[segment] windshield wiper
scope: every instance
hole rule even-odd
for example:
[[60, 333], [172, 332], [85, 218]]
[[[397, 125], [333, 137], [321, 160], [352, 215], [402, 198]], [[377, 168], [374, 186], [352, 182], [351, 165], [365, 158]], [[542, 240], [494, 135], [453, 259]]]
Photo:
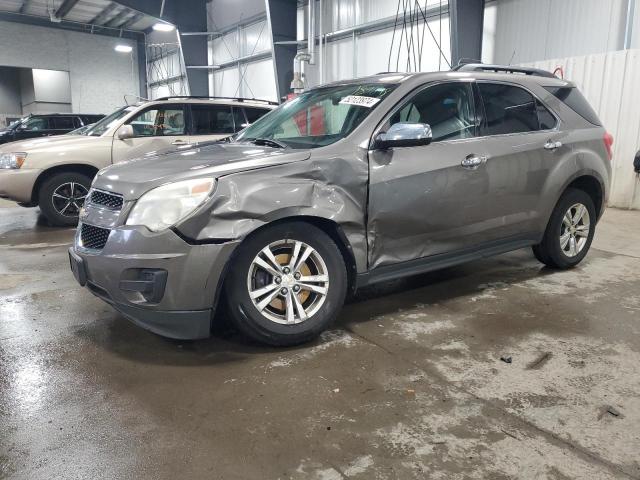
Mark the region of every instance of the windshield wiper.
[[256, 145], [260, 145], [273, 147], [276, 148], [286, 148], [286, 145], [282, 143], [276, 141], [272, 139], [262, 138], [249, 138], [251, 139], [247, 139], [247, 141]]

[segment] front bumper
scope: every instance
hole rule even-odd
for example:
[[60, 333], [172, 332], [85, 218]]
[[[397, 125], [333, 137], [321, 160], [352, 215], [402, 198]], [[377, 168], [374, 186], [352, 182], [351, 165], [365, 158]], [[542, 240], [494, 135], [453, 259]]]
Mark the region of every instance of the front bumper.
[[19, 202], [26, 203], [31, 203], [33, 188], [37, 179], [41, 172], [41, 169], [0, 169], [0, 198], [5, 198]]
[[193, 245], [187, 243], [170, 230], [157, 233], [149, 231], [145, 228], [124, 226], [112, 230], [105, 246], [101, 251], [92, 251], [78, 246], [78, 240], [69, 251], [72, 270], [80, 284], [87, 287], [92, 293], [110, 304], [124, 316], [138, 325], [162, 336], [179, 339], [195, 339], [208, 337], [217, 293], [228, 259], [239, 241], [233, 241], [217, 244]]

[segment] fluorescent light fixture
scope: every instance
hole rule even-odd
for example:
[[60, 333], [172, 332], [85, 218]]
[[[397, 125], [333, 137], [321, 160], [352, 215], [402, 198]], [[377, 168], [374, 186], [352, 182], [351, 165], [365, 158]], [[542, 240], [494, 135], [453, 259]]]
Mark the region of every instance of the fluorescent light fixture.
[[175, 28], [175, 26], [167, 23], [162, 22], [158, 22], [154, 24], [152, 28], [156, 31], [167, 32], [173, 31]]
[[123, 53], [128, 53], [132, 52], [132, 47], [128, 45], [119, 44], [115, 46], [115, 51]]

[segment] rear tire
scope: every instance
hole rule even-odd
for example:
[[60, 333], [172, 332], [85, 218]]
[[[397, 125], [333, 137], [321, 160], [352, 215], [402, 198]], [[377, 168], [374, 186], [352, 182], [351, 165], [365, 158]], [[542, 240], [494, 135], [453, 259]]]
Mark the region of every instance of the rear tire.
[[315, 226], [301, 222], [277, 224], [264, 229], [249, 237], [239, 246], [225, 284], [225, 293], [232, 322], [242, 332], [256, 341], [275, 346], [291, 346], [309, 341], [328, 328], [337, 316], [344, 302], [347, 289], [347, 272], [343, 258], [335, 242], [326, 234]]
[[580, 189], [569, 188], [564, 192], [553, 211], [550, 218], [541, 243], [532, 247], [535, 257], [541, 262], [552, 268], [565, 269], [573, 267], [581, 262], [588, 252], [594, 236], [597, 217], [593, 200], [587, 193]]
[[44, 181], [40, 187], [38, 194], [38, 203], [41, 210], [44, 215], [51, 224], [55, 226], [75, 226], [78, 222], [79, 212], [83, 205], [91, 184], [92, 178], [84, 174], [75, 172], [63, 172], [54, 175]]

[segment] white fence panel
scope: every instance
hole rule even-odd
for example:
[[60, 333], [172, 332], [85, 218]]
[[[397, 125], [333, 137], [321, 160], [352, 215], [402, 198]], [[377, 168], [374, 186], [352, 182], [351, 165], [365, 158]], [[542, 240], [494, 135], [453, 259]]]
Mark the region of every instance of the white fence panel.
[[640, 209], [640, 179], [633, 171], [632, 163], [636, 152], [640, 149], [640, 99], [638, 93], [640, 82], [640, 50], [622, 50], [608, 53], [543, 61], [524, 64], [552, 71], [559, 66], [563, 68], [565, 79], [575, 82], [597, 112], [605, 127], [614, 137], [612, 184], [609, 205], [615, 207]]

